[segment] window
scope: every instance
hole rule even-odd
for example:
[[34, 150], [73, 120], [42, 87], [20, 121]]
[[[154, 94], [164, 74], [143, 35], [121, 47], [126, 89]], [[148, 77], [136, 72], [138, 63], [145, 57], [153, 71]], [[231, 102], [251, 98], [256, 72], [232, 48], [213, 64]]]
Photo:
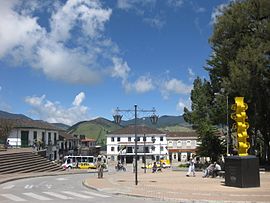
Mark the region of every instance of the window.
[[51, 133], [49, 131], [48, 136], [48, 142], [52, 141], [51, 140]]
[[160, 151], [164, 151], [164, 147], [162, 145], [160, 148]]
[[154, 144], [156, 140], [154, 136], [151, 138], [151, 140]]
[[111, 142], [114, 142], [114, 137], [111, 137]]
[[163, 136], [161, 136], [160, 139], [160, 141], [163, 141]]
[[33, 140], [36, 141], [37, 141], [37, 131], [34, 131], [33, 134]]
[[45, 143], [45, 132], [42, 132], [42, 142]]
[[191, 146], [191, 141], [189, 140], [187, 140], [186, 143], [187, 146]]
[[118, 153], [120, 150], [120, 146], [118, 146], [117, 149]]
[[111, 147], [111, 151], [114, 152], [114, 147]]
[[127, 153], [132, 153], [133, 152], [132, 147], [127, 147]]
[[117, 137], [117, 141], [120, 142], [120, 137]]
[[173, 147], [173, 141], [171, 140], [169, 141], [168, 142], [168, 147]]
[[131, 142], [131, 137], [128, 137], [128, 142]]
[[57, 139], [57, 133], [54, 133], [54, 142], [56, 145]]
[[182, 146], [182, 142], [183, 141], [179, 140], [177, 142], [177, 147], [181, 147]]

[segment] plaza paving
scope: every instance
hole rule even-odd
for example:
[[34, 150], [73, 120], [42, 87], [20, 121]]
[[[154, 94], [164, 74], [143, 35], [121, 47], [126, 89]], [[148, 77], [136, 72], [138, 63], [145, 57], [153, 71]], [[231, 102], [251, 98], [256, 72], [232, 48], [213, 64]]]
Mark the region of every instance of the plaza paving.
[[104, 179], [98, 179], [97, 176], [92, 176], [84, 181], [84, 185], [97, 190], [114, 194], [119, 194], [152, 198], [162, 199], [166, 201], [189, 202], [270, 202], [270, 173], [266, 172], [260, 172], [260, 187], [248, 188], [241, 188], [225, 186], [225, 180], [222, 178], [202, 178], [202, 172], [197, 172], [195, 177], [186, 177], [186, 171], [173, 171], [170, 169], [165, 169], [161, 172], [153, 173], [149, 170], [145, 174], [143, 169], [138, 169], [138, 185], [135, 185], [135, 174], [128, 168], [127, 172], [116, 172], [112, 170], [104, 174]]
[[165, 169], [161, 172], [153, 173], [149, 170], [145, 174], [143, 169], [138, 169], [138, 185], [135, 185], [135, 175], [130, 167], [128, 167], [126, 172], [116, 172], [112, 165], [107, 173], [105, 171], [103, 179], [98, 179], [96, 174], [92, 169], [91, 171], [74, 169], [62, 172], [52, 173], [40, 173], [18, 174], [0, 175], [0, 184], [6, 182], [22, 178], [37, 177], [47, 175], [56, 175], [54, 176], [62, 175], [94, 172], [87, 179], [83, 181], [83, 184], [89, 188], [117, 195], [124, 195], [141, 197], [146, 198], [152, 198], [161, 199], [167, 202], [238, 202], [236, 203], [245, 202], [270, 202], [270, 172], [260, 172], [260, 187], [248, 188], [243, 188], [231, 187], [225, 186], [224, 178], [202, 178], [202, 172], [196, 172], [196, 177], [186, 177], [186, 171], [174, 171], [170, 169]]

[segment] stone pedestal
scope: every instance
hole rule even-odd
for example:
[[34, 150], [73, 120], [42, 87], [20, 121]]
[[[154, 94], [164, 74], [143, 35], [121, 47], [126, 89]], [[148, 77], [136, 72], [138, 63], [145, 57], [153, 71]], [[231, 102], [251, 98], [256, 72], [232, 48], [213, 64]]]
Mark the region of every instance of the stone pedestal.
[[259, 160], [257, 157], [253, 156], [231, 156], [225, 158], [225, 185], [228, 186], [245, 188], [250, 187], [260, 187], [259, 165]]

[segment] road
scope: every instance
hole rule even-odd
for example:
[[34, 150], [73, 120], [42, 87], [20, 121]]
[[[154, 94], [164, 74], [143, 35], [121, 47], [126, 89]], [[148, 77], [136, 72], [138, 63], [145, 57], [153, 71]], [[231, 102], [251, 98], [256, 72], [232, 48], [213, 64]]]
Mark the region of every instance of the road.
[[139, 202], [154, 203], [163, 202], [149, 199], [135, 198], [131, 197], [108, 194], [93, 190], [89, 189], [82, 185], [82, 181], [91, 175], [95, 174], [77, 174], [75, 175], [49, 176], [35, 178], [23, 179], [10, 182], [0, 185], [0, 197], [1, 203], [22, 202], [36, 203], [38, 201], [63, 203], [70, 202], [77, 202], [81, 201], [85, 202], [114, 203], [132, 203]]

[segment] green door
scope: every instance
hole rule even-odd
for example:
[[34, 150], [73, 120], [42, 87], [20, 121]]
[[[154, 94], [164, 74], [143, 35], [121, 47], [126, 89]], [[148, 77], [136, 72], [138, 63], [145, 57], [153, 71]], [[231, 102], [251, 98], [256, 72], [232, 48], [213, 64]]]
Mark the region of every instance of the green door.
[[28, 141], [29, 131], [21, 131], [21, 147], [28, 147]]

